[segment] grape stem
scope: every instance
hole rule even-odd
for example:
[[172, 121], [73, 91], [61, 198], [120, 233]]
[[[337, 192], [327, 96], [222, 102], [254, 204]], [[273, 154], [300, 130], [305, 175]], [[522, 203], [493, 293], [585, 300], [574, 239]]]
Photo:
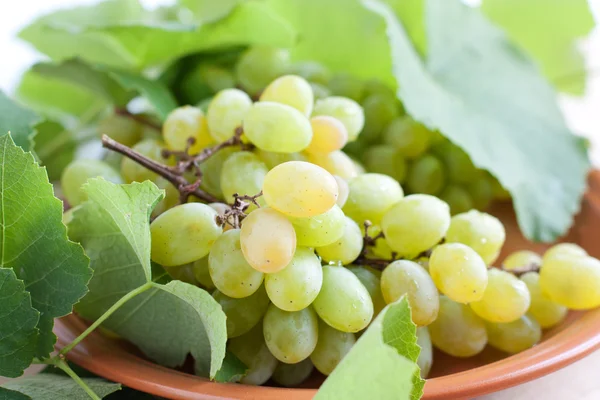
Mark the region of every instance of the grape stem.
[[161, 131], [162, 129], [161, 125], [140, 114], [134, 114], [129, 111], [123, 107], [115, 107], [114, 110], [115, 114], [125, 117], [156, 130]]
[[258, 194], [252, 196], [246, 195], [233, 194], [234, 201], [230, 208], [221, 216], [217, 216], [216, 220], [218, 224], [222, 226], [226, 224], [230, 225], [235, 229], [239, 229], [241, 226], [241, 222], [247, 215], [245, 212], [252, 203], [258, 208], [260, 208], [260, 204], [258, 203], [257, 199], [263, 195], [262, 189]]

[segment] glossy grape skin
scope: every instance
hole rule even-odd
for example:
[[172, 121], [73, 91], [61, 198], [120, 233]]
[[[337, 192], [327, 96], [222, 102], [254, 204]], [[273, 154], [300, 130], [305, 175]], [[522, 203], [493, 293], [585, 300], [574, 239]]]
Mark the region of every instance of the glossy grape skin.
[[381, 289], [381, 285], [380, 281], [381, 273], [378, 271], [368, 267], [362, 266], [349, 266], [348, 270], [355, 274], [370, 294], [373, 303], [374, 313], [374, 317], [377, 316], [386, 305]]
[[333, 117], [327, 116], [317, 116], [310, 119], [310, 122], [313, 133], [312, 139], [305, 151], [309, 153], [328, 153], [342, 149], [348, 140], [348, 134], [346, 128], [342, 122]]
[[290, 62], [290, 58], [289, 51], [268, 46], [254, 46], [245, 51], [240, 57], [236, 65], [235, 70], [236, 77], [241, 86], [248, 92], [252, 94], [258, 93], [268, 85], [273, 80], [284, 73], [289, 68]]
[[80, 188], [91, 178], [101, 177], [111, 182], [118, 184], [123, 183], [123, 180], [118, 172], [105, 162], [99, 160], [83, 159], [71, 161], [63, 171], [61, 177], [61, 185], [63, 194], [70, 205], [74, 207], [82, 203], [87, 200], [87, 193]]
[[[197, 285], [197, 281], [196, 281], [193, 269], [193, 263], [180, 266], [163, 267], [164, 270], [170, 278], [191, 284], [192, 285]], [[156, 281], [158, 278], [152, 278]]]
[[535, 319], [540, 325], [544, 329], [553, 327], [564, 319], [569, 309], [549, 299], [542, 291], [540, 285], [540, 275], [536, 272], [528, 272], [519, 278], [527, 285], [531, 298], [531, 303], [527, 313]]
[[467, 184], [475, 180], [480, 174], [476, 167], [475, 167], [467, 153], [457, 146], [446, 140], [436, 145], [431, 150], [442, 160], [443, 160], [447, 170], [449, 180], [454, 183]]
[[208, 263], [208, 256], [206, 256], [192, 263], [192, 268], [196, 281], [202, 285], [206, 290], [210, 290], [215, 289], [215, 285], [211, 278]]
[[246, 93], [238, 89], [226, 89], [218, 93], [209, 104], [206, 115], [209, 130], [211, 135], [215, 141], [220, 142], [227, 140], [233, 136], [236, 128], [242, 126], [242, 121], [252, 105], [252, 101]]
[[328, 86], [334, 95], [341, 96], [352, 99], [359, 102], [363, 96], [365, 88], [365, 84], [362, 79], [360, 79], [347, 73], [337, 73], [329, 79]]
[[386, 175], [371, 173], [356, 176], [349, 181], [349, 195], [344, 208], [344, 213], [356, 221], [363, 222], [367, 220], [375, 224], [379, 224], [384, 214], [402, 199], [404, 195], [403, 191], [398, 182]]
[[350, 217], [344, 217], [343, 235], [333, 243], [316, 248], [316, 251], [323, 260], [330, 263], [340, 263], [344, 265], [352, 263], [361, 253], [363, 245], [363, 236], [359, 226]]
[[406, 188], [413, 193], [421, 193], [435, 195], [441, 192], [445, 184], [445, 176], [444, 167], [441, 161], [432, 155], [428, 154], [412, 162], [408, 169], [406, 180]]
[[269, 170], [283, 163], [290, 161], [305, 161], [307, 160], [306, 156], [302, 153], [289, 153], [269, 152], [259, 149], [255, 149], [255, 153], [266, 166]]
[[[140, 182], [147, 180], [153, 181], [158, 178], [158, 175], [130, 159], [125, 157], [122, 161], [121, 166], [121, 173], [125, 182], [131, 183], [135, 181]], [[133, 146], [132, 149], [153, 160], [164, 164], [166, 160], [162, 156], [163, 144], [155, 139], [144, 139]]]
[[271, 303], [263, 319], [263, 330], [265, 341], [270, 351], [279, 361], [292, 364], [297, 363], [309, 357], [317, 345], [318, 335], [318, 319], [314, 310], [310, 306], [299, 311], [291, 312], [283, 311]]
[[362, 159], [366, 168], [370, 172], [387, 175], [402, 183], [406, 178], [407, 170], [408, 168], [405, 159], [400, 155], [396, 149], [387, 145], [376, 145], [367, 149], [364, 153]]
[[385, 235], [386, 241], [392, 250], [397, 252], [399, 256], [406, 258], [412, 258], [436, 245], [445, 236], [450, 224], [450, 211], [447, 204], [433, 196], [421, 194], [416, 194], [405, 197], [385, 213], [381, 221], [381, 226]]
[[175, 109], [168, 115], [163, 125], [162, 130], [164, 140], [168, 148], [175, 151], [183, 151], [189, 146], [188, 139], [193, 138], [194, 142], [189, 148], [189, 154], [197, 154], [204, 148], [213, 143], [213, 139], [209, 133], [207, 121], [202, 111], [198, 108], [190, 106], [184, 106]]
[[390, 122], [399, 116], [399, 110], [397, 106], [397, 101], [393, 94], [388, 94], [376, 93], [365, 98], [362, 104], [365, 116], [365, 125], [360, 137], [370, 143], [372, 143], [378, 140], [382, 134], [384, 129], [388, 126]]
[[130, 147], [135, 145], [141, 139], [143, 131], [143, 126], [139, 123], [128, 117], [112, 113], [101, 120], [98, 124], [98, 132], [101, 134], [105, 134], [122, 144]]
[[365, 328], [370, 322], [374, 314], [373, 302], [369, 293], [365, 287], [357, 277], [352, 272], [345, 268], [340, 266], [330, 266], [328, 265], [323, 267], [323, 284], [319, 294], [313, 303], [313, 307], [321, 319], [334, 328], [344, 332], [357, 332]]
[[483, 298], [488, 282], [488, 275], [486, 266], [482, 259], [476, 252], [466, 245], [458, 243], [445, 243], [434, 248], [429, 261], [429, 272], [436, 286], [441, 292], [454, 301], [461, 303], [469, 303], [480, 300]]
[[360, 174], [361, 172], [354, 160], [353, 160], [344, 152], [340, 150], [338, 150], [328, 153], [308, 153], [308, 161], [321, 167], [333, 175], [337, 175], [344, 179], [349, 180]]
[[226, 161], [231, 155], [236, 153], [238, 149], [231, 147], [224, 148], [215, 153], [210, 157], [200, 164], [200, 169], [203, 175], [202, 174], [201, 188], [218, 198], [223, 198], [221, 183], [221, 175], [223, 166]]
[[425, 379], [428, 376], [432, 366], [433, 360], [433, 349], [430, 335], [427, 327], [418, 327], [417, 330], [417, 343], [421, 349], [417, 362], [420, 369], [421, 378]]
[[290, 364], [280, 362], [277, 366], [273, 374], [272, 379], [281, 386], [288, 387], [296, 387], [307, 379], [311, 374], [314, 369], [314, 367], [309, 357], [308, 358], [298, 363]]
[[531, 299], [529, 291], [526, 284], [511, 273], [492, 268], [488, 272], [488, 284], [483, 296], [479, 301], [472, 302], [470, 305], [476, 314], [487, 321], [501, 323], [506, 323], [514, 321], [523, 316], [527, 311], [530, 305]]
[[258, 290], [248, 297], [238, 299], [230, 297], [217, 290], [212, 294], [213, 298], [220, 304], [227, 317], [227, 337], [231, 338], [243, 335], [248, 332], [260, 322], [270, 303], [268, 296], [263, 285]]
[[402, 156], [408, 159], [414, 159], [424, 154], [429, 148], [431, 133], [426, 127], [418, 123], [409, 117], [404, 116], [395, 119], [388, 125], [384, 133], [384, 142], [397, 149]]
[[411, 309], [412, 321], [419, 326], [427, 326], [437, 318], [439, 307], [439, 297], [437, 289], [432, 279], [424, 268], [415, 262], [407, 260], [399, 260], [391, 263], [383, 270], [381, 277], [381, 290], [386, 303], [390, 304], [398, 300], [403, 296], [407, 296]]
[[275, 369], [278, 363], [276, 359], [271, 353], [264, 340], [261, 323], [260, 323], [244, 335], [229, 340], [228, 350], [233, 354], [248, 367], [247, 373], [240, 381], [240, 383], [252, 385], [261, 385], [268, 381]]
[[289, 218], [293, 225], [296, 232], [297, 246], [315, 247], [328, 245], [335, 242], [344, 234], [345, 224], [345, 215], [336, 203], [330, 210], [322, 214], [306, 218]]
[[504, 269], [511, 270], [533, 266], [541, 266], [542, 262], [542, 258], [536, 253], [532, 251], [526, 250], [520, 250], [512, 253], [504, 259], [502, 264]]
[[481, 352], [487, 344], [487, 334], [484, 321], [475, 314], [468, 305], [458, 303], [451, 300], [445, 296], [440, 296], [440, 308], [438, 317], [428, 328], [433, 345], [444, 352], [453, 356], [464, 358], [473, 356]]
[[311, 86], [304, 78], [296, 75], [284, 75], [274, 80], [265, 88], [260, 97], [260, 101], [270, 101], [288, 105], [296, 109], [306, 116], [310, 116], [313, 107], [314, 97]]
[[351, 349], [355, 343], [356, 339], [353, 333], [342, 332], [331, 327], [322, 321], [320, 321], [318, 339], [317, 345], [311, 354], [310, 358], [313, 364], [319, 371], [325, 375], [330, 375], [344, 357]]
[[459, 186], [451, 184], [446, 186], [444, 190], [440, 193], [439, 198], [447, 203], [450, 207], [451, 214], [454, 215], [466, 212], [473, 208], [473, 202], [469, 194], [465, 189]]
[[541, 340], [542, 332], [540, 325], [536, 320], [524, 314], [521, 318], [509, 323], [497, 323], [485, 322], [488, 338], [488, 343], [492, 346], [498, 349], [511, 354], [518, 353], [532, 347]]
[[267, 204], [274, 209], [288, 216], [303, 218], [310, 217], [325, 213], [335, 205], [338, 197], [338, 186], [334, 177], [322, 168], [307, 162], [297, 161], [291, 161], [279, 165], [268, 172], [263, 185], [263, 195]]
[[[223, 164], [221, 171], [221, 190], [226, 202], [233, 203], [235, 194], [252, 196], [257, 194], [262, 190], [263, 182], [268, 170], [264, 163], [254, 154], [246, 151], [237, 152], [229, 156]], [[264, 200], [260, 196], [257, 200], [259, 204], [264, 205]], [[250, 210], [257, 206], [251, 205]]]
[[312, 249], [302, 247], [298, 247], [291, 262], [282, 270], [275, 273], [267, 274], [265, 278], [265, 287], [270, 300], [279, 308], [286, 311], [299, 311], [309, 306], [317, 296], [321, 288], [323, 280], [323, 274], [320, 261]]
[[558, 257], [564, 257], [562, 256], [570, 257], [587, 256], [587, 252], [582, 248], [576, 244], [572, 243], [560, 243], [553, 246], [544, 253], [542, 261], [542, 264], [548, 261], [553, 258]]
[[345, 126], [348, 134], [348, 141], [355, 141], [364, 126], [365, 119], [363, 110], [361, 106], [353, 100], [348, 98], [337, 96], [332, 96], [316, 101], [313, 112], [313, 116], [328, 115], [336, 118], [342, 122]]
[[487, 265], [491, 265], [497, 259], [506, 237], [504, 226], [497, 218], [489, 214], [474, 210], [464, 213], [455, 215], [451, 220], [450, 226], [446, 235], [446, 241], [452, 243], [462, 243], [470, 247], [479, 254]]
[[333, 175], [335, 180], [336, 180], [338, 187], [338, 197], [336, 201], [336, 203], [339, 207], [343, 207], [345, 204], [348, 198], [349, 194], [349, 186], [346, 180], [336, 175]]

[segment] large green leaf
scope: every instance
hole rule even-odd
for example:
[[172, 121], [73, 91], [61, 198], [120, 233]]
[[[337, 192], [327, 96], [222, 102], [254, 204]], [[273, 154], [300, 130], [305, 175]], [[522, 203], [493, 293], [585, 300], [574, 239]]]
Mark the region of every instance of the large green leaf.
[[39, 312], [32, 308], [30, 294], [25, 290], [24, 283], [18, 279], [12, 269], [0, 268], [0, 376], [19, 377], [31, 363], [35, 352], [38, 333], [36, 328], [39, 318]]
[[[10, 381], [2, 386], [5, 388], [16, 391], [28, 396], [32, 399], [39, 400], [89, 400], [89, 396], [71, 377], [52, 374], [39, 374], [31, 377]], [[99, 378], [83, 378], [82, 380], [101, 398], [106, 396], [121, 389], [121, 385], [109, 382]], [[2, 395], [0, 391], [0, 400]]]
[[0, 400], [31, 400], [31, 397], [20, 392], [4, 388], [0, 386]]
[[0, 138], [0, 209], [0, 267], [13, 269], [19, 279], [25, 283], [26, 290], [30, 292], [33, 307], [40, 312], [38, 340], [36, 354], [37, 358], [45, 358], [52, 351], [56, 338], [52, 331], [54, 319], [71, 313], [73, 305], [87, 292], [87, 283], [91, 276], [88, 259], [85, 255], [81, 246], [68, 240], [65, 227], [62, 223], [62, 202], [53, 196], [53, 189], [44, 170], [35, 163], [33, 156], [14, 144], [10, 135], [5, 135]]
[[11, 132], [14, 141], [17, 145], [22, 147], [25, 151], [29, 151], [33, 146], [33, 138], [35, 134], [34, 125], [42, 119], [37, 114], [30, 110], [22, 107], [14, 102], [0, 90], [0, 135], [4, 135], [7, 132]]
[[217, 1], [211, 0], [178, 0], [178, 4], [183, 7], [192, 12], [196, 21], [200, 23], [208, 23], [217, 21], [228, 15], [232, 12], [236, 5], [247, 0], [221, 0]]
[[390, 7], [380, 2], [367, 0], [363, 3], [387, 20], [394, 65], [393, 69], [399, 86], [398, 94], [410, 115], [433, 129], [438, 129], [468, 153], [476, 165], [491, 171], [512, 194], [520, 226], [527, 238], [550, 242], [566, 232], [579, 205], [585, 186], [589, 163], [583, 142], [569, 131], [557, 106], [553, 89], [540, 75], [535, 65], [506, 39], [503, 33], [491, 25], [477, 10], [466, 7], [458, 1], [426, 1], [428, 55], [426, 63], [420, 59]]

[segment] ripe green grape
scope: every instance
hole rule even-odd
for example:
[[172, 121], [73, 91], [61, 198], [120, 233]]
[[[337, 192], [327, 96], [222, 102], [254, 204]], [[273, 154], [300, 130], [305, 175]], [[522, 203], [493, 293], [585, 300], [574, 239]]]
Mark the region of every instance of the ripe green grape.
[[227, 334], [228, 338], [238, 337], [248, 332], [254, 327], [258, 325], [270, 304], [269, 299], [264, 287], [261, 285], [259, 289], [250, 296], [244, 298], [238, 299], [227, 296], [218, 290], [215, 291], [212, 296], [221, 306], [227, 317]]
[[240, 383], [252, 385], [262, 385], [271, 377], [278, 363], [276, 358], [272, 355], [263, 337], [262, 327], [259, 322], [252, 330], [241, 336], [233, 338], [229, 341], [228, 350], [233, 354], [248, 367], [247, 373], [240, 381]]
[[99, 160], [83, 159], [71, 161], [63, 171], [61, 177], [61, 185], [64, 196], [71, 206], [74, 207], [82, 203], [87, 200], [87, 193], [80, 188], [91, 178], [101, 177], [111, 182], [119, 184], [124, 182], [118, 172], [105, 162]]
[[268, 85], [271, 81], [284, 73], [289, 68], [290, 60], [289, 50], [279, 49], [267, 46], [255, 46], [245, 51], [241, 56], [235, 67], [236, 78], [242, 87], [248, 92], [252, 94], [258, 93]]
[[349, 181], [349, 195], [343, 210], [350, 217], [356, 221], [362, 222], [368, 220], [375, 224], [379, 224], [385, 213], [389, 210], [402, 199], [404, 194], [398, 182], [389, 176], [375, 173], [368, 173], [355, 177]]
[[206, 256], [192, 263], [192, 267], [193, 271], [196, 281], [202, 285], [206, 290], [210, 290], [215, 289], [215, 285], [211, 278], [208, 263], [208, 256]]
[[165, 190], [165, 196], [155, 207], [152, 212], [153, 219], [167, 210], [179, 204], [180, 194], [176, 187], [163, 177], [158, 176], [154, 181], [158, 188]]
[[432, 150], [440, 159], [444, 161], [447, 170], [448, 178], [451, 182], [456, 183], [467, 184], [477, 179], [480, 173], [476, 167], [475, 167], [467, 153], [459, 147], [447, 140], [445, 140], [433, 146]]
[[186, 265], [177, 266], [163, 267], [164, 271], [168, 274], [171, 279], [177, 280], [188, 283], [192, 285], [198, 285], [193, 271], [193, 264], [184, 264]]
[[587, 256], [568, 254], [568, 251], [561, 252], [556, 253], [551, 257], [544, 256], [542, 267], [540, 271], [540, 284], [542, 291], [552, 300], [571, 309], [581, 310], [594, 308], [600, 306], [600, 261], [594, 258]]
[[543, 264], [549, 261], [550, 259], [558, 257], [583, 257], [587, 256], [587, 252], [582, 248], [576, 244], [572, 243], [561, 243], [553, 246], [545, 252], [543, 256], [542, 263]]
[[349, 186], [346, 180], [336, 175], [333, 175], [335, 180], [336, 180], [338, 187], [338, 197], [336, 203], [339, 207], [343, 207], [345, 204], [348, 198], [349, 194]]
[[486, 320], [491, 322], [506, 323], [517, 320], [525, 314], [530, 306], [531, 298], [527, 285], [512, 274], [492, 267], [488, 272], [488, 283], [483, 296], [480, 300], [472, 302], [470, 306], [477, 315]]
[[469, 194], [463, 187], [452, 184], [449, 184], [439, 195], [440, 199], [448, 203], [452, 215], [454, 215], [466, 212], [473, 208], [473, 202]]
[[330, 375], [337, 366], [351, 349], [355, 343], [356, 339], [353, 333], [343, 332], [335, 329], [320, 320], [319, 325], [318, 340], [317, 345], [310, 356], [310, 359], [316, 368], [325, 375]]
[[409, 165], [406, 180], [406, 188], [413, 193], [421, 193], [434, 195], [439, 193], [445, 185], [445, 176], [444, 167], [441, 161], [432, 155], [428, 154], [414, 161]]
[[209, 104], [206, 116], [210, 134], [216, 141], [221, 142], [226, 140], [233, 136], [236, 128], [242, 126], [242, 121], [252, 105], [252, 101], [246, 93], [238, 89], [226, 89], [218, 93]]
[[504, 269], [509, 270], [519, 269], [520, 268], [534, 266], [540, 266], [542, 263], [542, 258], [536, 253], [532, 251], [526, 250], [522, 250], [511, 253], [508, 257], [507, 256], [504, 260], [502, 264]]
[[258, 271], [266, 273], [273, 273], [281, 270], [287, 266], [292, 260], [296, 247], [296, 236], [292, 223], [281, 214], [275, 210], [270, 208], [260, 208], [250, 213], [243, 221], [240, 236], [240, 240], [241, 248], [245, 258], [252, 267]]
[[208, 130], [207, 122], [203, 112], [198, 108], [190, 106], [185, 106], [174, 109], [168, 116], [163, 125], [162, 131], [164, 140], [169, 150], [182, 151], [188, 147], [190, 138], [194, 139], [194, 143], [189, 148], [189, 154], [196, 154], [211, 144], [213, 140]]
[[310, 217], [325, 213], [335, 205], [338, 195], [338, 185], [333, 176], [322, 168], [307, 162], [297, 161], [291, 161], [279, 165], [268, 172], [263, 185], [263, 193], [266, 203], [275, 210], [292, 217]]
[[363, 245], [363, 237], [359, 226], [350, 217], [344, 217], [343, 233], [341, 237], [332, 243], [316, 248], [316, 251], [323, 260], [330, 263], [340, 263], [343, 265], [351, 264], [361, 253]]
[[453, 216], [451, 220], [450, 226], [446, 235], [446, 241], [452, 243], [462, 243], [470, 247], [479, 254], [487, 265], [491, 265], [497, 258], [504, 243], [506, 234], [503, 224], [495, 217], [489, 214], [474, 210]]
[[308, 358], [298, 363], [290, 364], [280, 362], [277, 366], [273, 374], [272, 379], [281, 386], [288, 387], [296, 387], [307, 379], [311, 374], [314, 369], [314, 367], [309, 357]]
[[450, 211], [448, 205], [434, 196], [422, 194], [413, 194], [405, 197], [385, 213], [381, 221], [381, 226], [385, 235], [386, 241], [392, 250], [398, 253], [401, 257], [412, 258], [436, 245], [445, 236], [450, 224]]
[[141, 139], [143, 131], [143, 126], [136, 121], [130, 118], [112, 113], [101, 120], [98, 124], [98, 132], [101, 134], [106, 134], [118, 142], [130, 147], [136, 144]]
[[293, 225], [296, 232], [297, 244], [299, 246], [314, 247], [325, 246], [335, 242], [344, 234], [345, 224], [345, 215], [336, 203], [330, 210], [322, 214], [306, 218], [289, 218]]
[[406, 179], [407, 169], [407, 164], [405, 160], [396, 149], [387, 145], [377, 145], [369, 148], [364, 152], [362, 160], [366, 168], [370, 172], [388, 175], [401, 183]]
[[531, 303], [527, 313], [533, 317], [538, 322], [542, 328], [549, 328], [561, 322], [567, 314], [568, 310], [567, 308], [551, 300], [542, 291], [540, 284], [540, 275], [536, 272], [529, 272], [519, 277], [527, 286], [530, 293]]
[[505, 352], [514, 354], [525, 350], [532, 347], [541, 340], [542, 331], [538, 322], [534, 319], [526, 315], [512, 322], [506, 323], [498, 323], [486, 322], [488, 341], [490, 345]]
[[334, 117], [341, 121], [345, 125], [348, 135], [348, 141], [355, 141], [364, 126], [365, 119], [363, 110], [361, 106], [353, 100], [344, 97], [332, 96], [316, 101], [313, 112], [313, 116], [326, 115]]
[[418, 327], [417, 330], [417, 343], [421, 349], [417, 361], [420, 371], [421, 378], [425, 379], [429, 374], [433, 361], [433, 351], [431, 338], [427, 327]]
[[340, 266], [328, 266], [323, 266], [323, 284], [319, 294], [313, 303], [313, 307], [321, 319], [334, 328], [344, 332], [357, 332], [365, 328], [370, 322], [373, 316], [373, 302], [369, 293], [365, 287], [357, 277], [352, 272], [345, 268]]
[[333, 117], [327, 116], [317, 116], [310, 119], [310, 122], [313, 133], [312, 139], [309, 145], [306, 149], [306, 152], [311, 153], [329, 153], [341, 149], [348, 142], [348, 134], [346, 128], [342, 123], [342, 122]]
[[453, 301], [445, 296], [441, 296], [438, 317], [428, 328], [433, 345], [444, 352], [453, 356], [462, 358], [474, 356], [482, 351], [487, 343], [487, 334], [485, 324], [471, 309], [468, 305], [458, 303]]
[[361, 134], [361, 138], [367, 141], [367, 143], [372, 143], [378, 141], [383, 131], [391, 122], [393, 120], [399, 116], [399, 110], [397, 105], [397, 101], [393, 95], [378, 93], [366, 97], [362, 104], [365, 116], [365, 123], [364, 128]]
[[304, 78], [296, 75], [285, 75], [276, 79], [265, 88], [260, 97], [260, 101], [264, 101], [275, 102], [288, 105], [296, 109], [306, 116], [310, 116], [313, 107], [314, 97], [311, 86]]
[[360, 79], [346, 73], [339, 73], [331, 77], [328, 83], [328, 86], [334, 95], [349, 98], [358, 101], [362, 100], [365, 88], [364, 82]]
[[216, 222], [217, 213], [207, 205], [198, 203], [187, 203], [171, 208], [156, 218], [150, 225], [151, 235], [151, 257], [154, 262], [164, 266], [175, 266], [190, 263], [200, 259], [208, 254], [212, 245], [222, 233], [222, 228]]
[[271, 301], [279, 308], [286, 311], [298, 311], [307, 307], [312, 303], [320, 291], [323, 279], [323, 274], [320, 261], [312, 249], [302, 247], [298, 247], [291, 262], [282, 270], [278, 272], [267, 274], [265, 278], [265, 287]]
[[424, 154], [429, 147], [430, 141], [432, 134], [426, 127], [418, 123], [409, 117], [404, 116], [395, 119], [388, 125], [384, 133], [384, 141], [398, 150], [403, 157], [410, 159], [414, 159]]
[[235, 87], [235, 79], [231, 71], [222, 66], [211, 63], [201, 63], [185, 76], [179, 88], [183, 93], [188, 101], [192, 102], [196, 102], [201, 100], [207, 96], [222, 90]]
[[308, 161], [321, 167], [333, 175], [337, 175], [344, 179], [349, 180], [355, 177], [361, 173], [354, 160], [353, 160], [343, 151], [338, 150], [328, 153], [308, 153]]
[[491, 183], [487, 177], [483, 176], [475, 180], [466, 186], [466, 188], [473, 202], [475, 208], [483, 210], [487, 208], [490, 204], [493, 199], [493, 193]]
[[[229, 156], [223, 164], [221, 171], [221, 189], [226, 202], [233, 203], [234, 198], [233, 194], [246, 195], [254, 195], [258, 193], [262, 190], [263, 182], [268, 170], [264, 163], [254, 154], [246, 151], [237, 152]], [[264, 205], [264, 200], [260, 196], [257, 200], [259, 204]], [[256, 206], [251, 205], [251, 209]]]
[[314, 310], [310, 306], [299, 311], [291, 312], [285, 311], [280, 309], [271, 303], [263, 319], [263, 331], [265, 340], [268, 347], [271, 352], [279, 361], [291, 364], [297, 363], [309, 357], [317, 345], [318, 335], [318, 318]]
[[[122, 159], [121, 169], [121, 173], [125, 181], [129, 183], [136, 181], [137, 182], [142, 182], [146, 180], [155, 181], [159, 176], [145, 167], [126, 157]], [[165, 160], [162, 156], [163, 144], [155, 139], [144, 139], [133, 146], [132, 149], [150, 159], [161, 163], [165, 163]]]
[[472, 249], [464, 244], [456, 243], [445, 243], [434, 248], [429, 261], [429, 272], [435, 284], [439, 290], [451, 299], [461, 303], [468, 303], [482, 299], [488, 284], [488, 275], [486, 266], [482, 258]]
[[238, 150], [232, 147], [228, 147], [220, 150], [200, 164], [200, 168], [202, 175], [201, 188], [217, 197], [221, 198], [223, 197], [221, 185], [221, 175], [223, 166], [226, 160]]
[[437, 289], [432, 279], [424, 268], [415, 262], [407, 260], [399, 260], [391, 263], [383, 270], [381, 277], [381, 290], [386, 303], [390, 304], [396, 301], [403, 296], [407, 296], [411, 309], [413, 323], [419, 326], [424, 326], [428, 325], [436, 319], [439, 308], [439, 297]]
[[306, 156], [302, 153], [286, 153], [270, 152], [259, 149], [255, 149], [255, 153], [267, 167], [269, 170], [283, 163], [290, 161], [306, 161]]
[[381, 289], [380, 272], [371, 268], [362, 266], [349, 266], [348, 269], [357, 276], [357, 277], [370, 294], [373, 303], [374, 317], [377, 316], [386, 305]]
[[330, 78], [330, 71], [326, 67], [321, 64], [317, 62], [309, 61], [303, 61], [294, 63], [287, 68], [287, 73], [297, 75], [302, 77], [308, 81], [313, 83], [317, 83], [322, 85], [326, 85]]

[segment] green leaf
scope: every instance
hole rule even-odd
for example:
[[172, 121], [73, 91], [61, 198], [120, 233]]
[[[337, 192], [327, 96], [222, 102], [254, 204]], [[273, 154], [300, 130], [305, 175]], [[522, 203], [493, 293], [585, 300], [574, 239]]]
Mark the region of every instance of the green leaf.
[[61, 317], [72, 312], [72, 307], [87, 291], [87, 284], [92, 272], [88, 266], [88, 261], [81, 246], [68, 240], [65, 227], [62, 223], [62, 202], [53, 196], [53, 189], [44, 170], [35, 163], [33, 156], [14, 144], [10, 135], [0, 136], [0, 207], [2, 211], [0, 218], [0, 267], [13, 269], [19, 279], [24, 281], [26, 290], [30, 292], [33, 307], [41, 313], [38, 325], [39, 337], [35, 357], [44, 358], [52, 351], [56, 338], [52, 331], [54, 318]]
[[25, 151], [29, 151], [33, 146], [33, 138], [35, 134], [34, 125], [42, 119], [37, 114], [30, 110], [22, 107], [14, 102], [0, 90], [0, 135], [3, 135], [7, 132], [11, 132], [14, 141], [17, 145], [22, 147]]
[[36, 328], [39, 318], [39, 312], [32, 307], [30, 294], [25, 289], [24, 283], [18, 279], [12, 269], [0, 268], [0, 376], [11, 377], [19, 377], [31, 363], [35, 352], [38, 333]]
[[193, 13], [194, 19], [200, 23], [208, 23], [217, 21], [229, 15], [238, 4], [246, 0], [221, 0], [217, 1], [211, 0], [179, 0], [177, 4], [187, 9]]
[[586, 185], [586, 177], [589, 164], [583, 143], [568, 130], [557, 105], [553, 89], [540, 75], [533, 63], [507, 40], [503, 33], [494, 27], [476, 10], [463, 5], [458, 1], [426, 1], [428, 55], [427, 62], [421, 61], [391, 9], [384, 3], [366, 0], [364, 4], [387, 20], [394, 62], [394, 72], [399, 86], [398, 95], [410, 115], [433, 129], [438, 129], [468, 153], [476, 165], [493, 173], [512, 194], [520, 226], [525, 235], [532, 240], [551, 241], [564, 234], [571, 224]]
[[75, 152], [77, 148], [77, 141], [74, 134], [60, 123], [50, 120], [46, 120], [36, 126], [37, 133], [36, 136], [35, 150], [38, 158], [47, 171], [50, 181], [54, 181], [59, 180], [63, 170], [74, 158]]
[[350, 400], [377, 399], [419, 399], [422, 393], [423, 381], [418, 377], [419, 369], [415, 361], [418, 356], [420, 350], [416, 342], [416, 328], [411, 319], [408, 301], [404, 297], [398, 301], [389, 305], [383, 310], [323, 384], [315, 397], [315, 400], [338, 399]]
[[214, 380], [218, 382], [231, 383], [238, 382], [246, 375], [248, 371], [248, 367], [232, 353], [228, 351], [225, 355], [225, 358], [222, 366], [215, 376]]
[[[15, 390], [24, 394], [35, 400], [89, 400], [89, 395], [73, 380], [70, 377], [52, 374], [39, 374], [34, 376], [11, 381], [3, 385], [4, 388]], [[121, 389], [121, 385], [109, 382], [99, 378], [83, 378], [82, 380], [101, 398], [106, 396]]]
[[576, 40], [589, 34], [595, 23], [587, 0], [530, 0], [526, 1], [514, 0], [483, 0], [482, 9], [486, 16], [504, 30], [512, 40], [526, 50], [539, 65], [545, 75], [559, 90], [578, 95], [583, 94], [585, 90], [586, 76], [586, 69], [584, 57], [576, 47]]
[[0, 386], [0, 400], [31, 400], [31, 397], [20, 392], [4, 388]]

